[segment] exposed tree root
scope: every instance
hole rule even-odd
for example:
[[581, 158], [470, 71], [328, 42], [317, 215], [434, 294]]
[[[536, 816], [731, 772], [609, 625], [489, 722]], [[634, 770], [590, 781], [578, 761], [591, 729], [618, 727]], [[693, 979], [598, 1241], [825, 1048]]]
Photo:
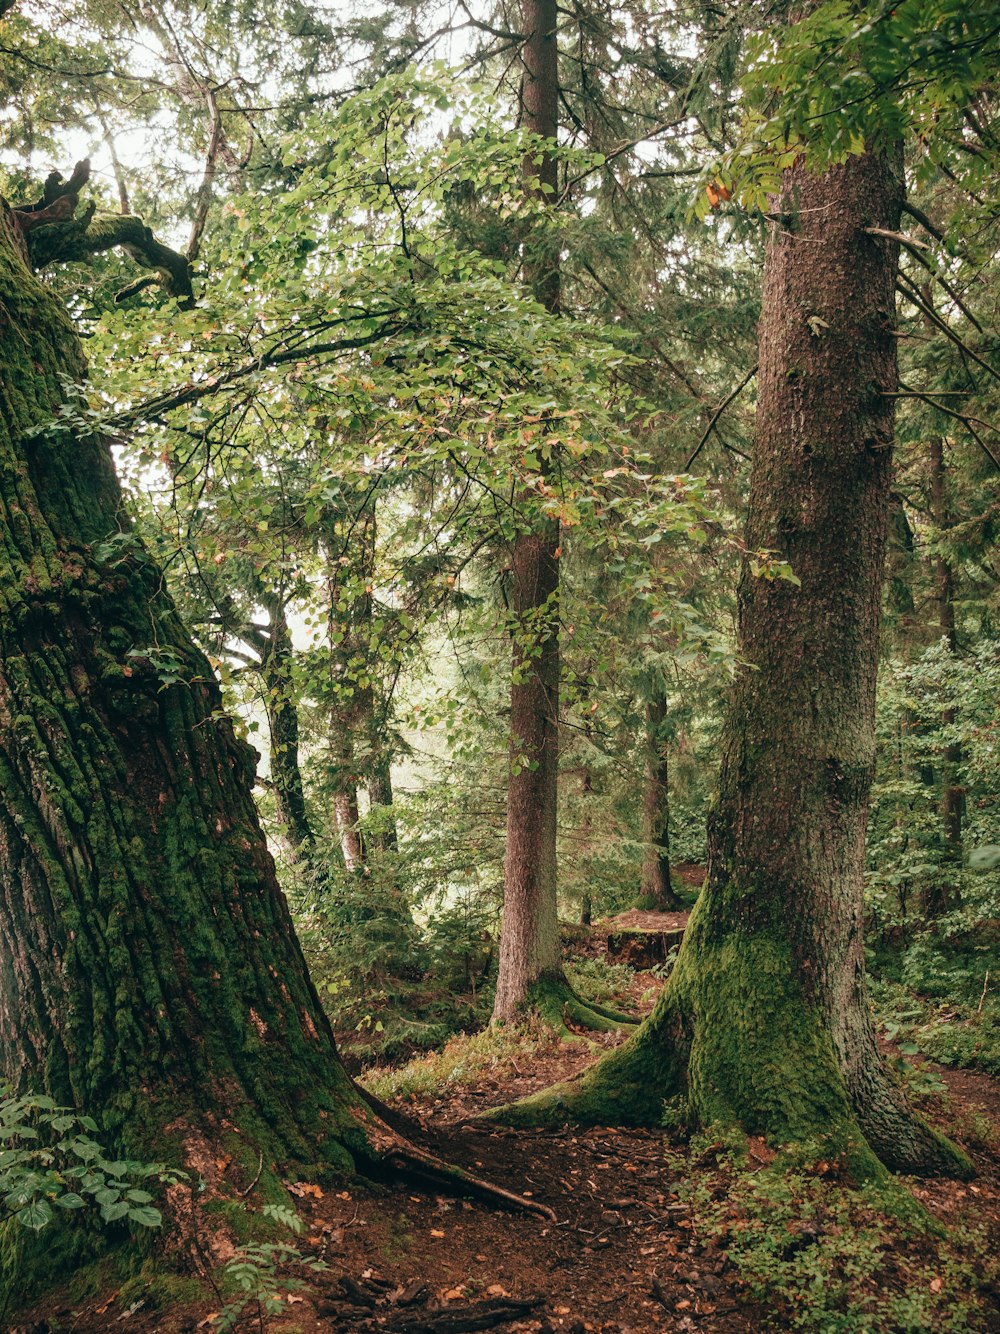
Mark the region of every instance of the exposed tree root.
[[529, 994], [524, 1007], [526, 1014], [534, 1010], [543, 1022], [565, 1040], [580, 1041], [580, 1036], [569, 1029], [568, 1022], [593, 1032], [617, 1032], [625, 1028], [636, 1028], [641, 1023], [639, 1019], [583, 999], [574, 990], [566, 978], [561, 974], [540, 978]]
[[368, 1138], [371, 1146], [378, 1156], [378, 1167], [392, 1174], [425, 1186], [430, 1185], [451, 1195], [474, 1198], [507, 1210], [533, 1214], [552, 1222], [556, 1222], [556, 1213], [546, 1205], [479, 1178], [419, 1148], [383, 1126], [368, 1126]]
[[871, 1037], [854, 1069], [846, 1068], [837, 1054], [823, 1010], [808, 998], [798, 981], [790, 950], [777, 933], [734, 940], [708, 930], [703, 901], [693, 916], [676, 966], [652, 1014], [625, 1043], [575, 1078], [483, 1115], [486, 1120], [519, 1127], [554, 1127], [567, 1124], [618, 1126], [677, 1124], [729, 1126], [769, 1138], [776, 1146], [793, 1146], [796, 1153], [837, 1162], [856, 1179], [885, 1180], [888, 1171], [967, 1178], [975, 1172], [964, 1153], [931, 1128], [910, 1107], [879, 1057], [869, 1015], [861, 1011], [862, 1031]]

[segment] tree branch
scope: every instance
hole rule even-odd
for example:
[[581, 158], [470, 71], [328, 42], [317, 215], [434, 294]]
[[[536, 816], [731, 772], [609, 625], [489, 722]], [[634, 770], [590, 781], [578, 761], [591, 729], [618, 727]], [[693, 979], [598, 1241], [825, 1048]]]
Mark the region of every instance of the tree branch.
[[725, 410], [750, 382], [757, 373], [759, 365], [755, 364], [742, 380], [715, 411], [700, 441], [685, 463], [683, 471], [687, 472], [696, 459], [715, 428], [718, 421]]
[[[41, 199], [32, 205], [13, 210], [15, 219], [26, 238], [31, 265], [36, 271], [58, 262], [87, 261], [92, 255], [116, 248], [122, 248], [143, 268], [155, 271], [162, 286], [186, 308], [195, 305], [190, 266], [185, 257], [157, 240], [149, 227], [134, 215], [95, 215], [95, 205], [90, 202], [79, 217], [75, 216], [81, 190], [91, 175], [89, 158], [77, 163], [69, 180], [64, 182], [61, 173], [53, 172], [46, 181]], [[132, 283], [118, 296], [119, 301], [149, 283], [145, 279], [141, 284]]]

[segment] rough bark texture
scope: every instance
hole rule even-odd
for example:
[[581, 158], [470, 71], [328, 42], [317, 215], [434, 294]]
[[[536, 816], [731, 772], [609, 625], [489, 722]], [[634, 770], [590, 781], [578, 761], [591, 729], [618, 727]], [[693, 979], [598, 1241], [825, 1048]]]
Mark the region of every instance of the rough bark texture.
[[683, 906], [671, 883], [670, 869], [669, 816], [669, 763], [664, 729], [667, 718], [667, 700], [660, 691], [646, 704], [646, 756], [643, 795], [643, 835], [645, 849], [639, 894], [645, 907], [660, 911], [675, 911]]
[[[79, 343], [62, 306], [32, 275], [7, 205], [0, 205], [0, 363], [4, 369], [0, 391], [0, 787], [0, 1065], [5, 1078], [100, 1116], [115, 1145], [138, 1156], [162, 1156], [173, 1139], [180, 1157], [189, 1135], [223, 1136], [222, 1119], [238, 1124], [266, 1156], [329, 1161], [345, 1169], [367, 1153], [361, 1103], [336, 1056], [331, 1033], [303, 962], [252, 801], [254, 752], [235, 737], [207, 661], [193, 645], [164, 590], [162, 575], [129, 530], [107, 443], [53, 423], [69, 381], [85, 375]], [[161, 685], [156, 663], [165, 657], [182, 665], [183, 684]]]
[[[507, 812], [504, 908], [494, 1020], [510, 1020], [530, 1001], [533, 988], [541, 981], [560, 977], [556, 889], [559, 677], [558, 604], [559, 523], [549, 521], [519, 533], [511, 550], [511, 608], [515, 626], [510, 728], [511, 761]], [[524, 0], [522, 119], [525, 129], [552, 140], [558, 130], [557, 12], [554, 0]], [[526, 255], [525, 278], [548, 310], [557, 311], [559, 302], [558, 252], [542, 244]], [[556, 185], [556, 162], [546, 153], [540, 165], [531, 157], [525, 167], [528, 190], [540, 191], [542, 184]]]
[[909, 1171], [969, 1171], [969, 1163], [914, 1116], [880, 1059], [866, 990], [862, 941], [862, 872], [867, 806], [875, 756], [874, 697], [893, 432], [892, 400], [882, 394], [897, 387], [893, 322], [896, 245], [864, 229], [898, 230], [903, 176], [896, 157], [867, 153], [814, 178], [800, 164], [786, 172], [767, 252], [760, 334], [759, 400], [747, 533], [747, 547], [780, 550], [801, 582], [767, 581], [744, 570], [739, 591], [739, 657], [753, 664], [736, 682], [727, 725], [717, 802], [710, 822], [708, 874], [670, 981], [651, 1017], [631, 1040], [581, 1079], [509, 1110], [516, 1120], [658, 1121], [673, 1097], [696, 1122], [724, 1121], [785, 1142], [817, 1141], [860, 1173], [878, 1173], [879, 1163]]

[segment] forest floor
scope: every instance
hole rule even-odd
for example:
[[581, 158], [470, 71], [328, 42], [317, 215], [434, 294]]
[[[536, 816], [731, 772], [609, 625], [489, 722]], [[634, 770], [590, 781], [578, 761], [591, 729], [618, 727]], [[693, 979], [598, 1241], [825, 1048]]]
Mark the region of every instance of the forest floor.
[[[921, 1100], [924, 1112], [968, 1147], [980, 1173], [974, 1183], [909, 1182], [912, 1192], [949, 1231], [950, 1240], [889, 1217], [882, 1203], [829, 1177], [789, 1178], [773, 1171], [774, 1152], [753, 1139], [741, 1159], [707, 1137], [665, 1139], [664, 1132], [602, 1129], [523, 1132], [476, 1123], [476, 1114], [575, 1074], [620, 1039], [607, 1034], [594, 1043], [582, 1036], [572, 1044], [544, 1038], [489, 1054], [482, 1038], [452, 1042], [446, 1068], [432, 1057], [415, 1064], [419, 1079], [399, 1081], [395, 1104], [414, 1142], [471, 1171], [552, 1208], [556, 1222], [448, 1197], [410, 1185], [324, 1189], [311, 1183], [289, 1183], [306, 1226], [297, 1249], [327, 1266], [297, 1292], [291, 1284], [300, 1270], [294, 1262], [260, 1278], [257, 1295], [282, 1298], [282, 1315], [264, 1314], [253, 1296], [237, 1320], [231, 1295], [154, 1308], [131, 1288], [127, 1308], [112, 1290], [86, 1300], [58, 1299], [10, 1329], [38, 1334], [54, 1331], [189, 1334], [220, 1329], [220, 1311], [236, 1319], [230, 1330], [306, 1334], [322, 1330], [432, 1334], [470, 1330], [613, 1334], [670, 1331], [746, 1334], [770, 1328], [859, 1331], [1000, 1329], [1000, 1290], [987, 1272], [1000, 1250], [1000, 1082], [978, 1072], [934, 1067], [946, 1086]], [[640, 973], [633, 991], [649, 1006], [658, 981]], [[600, 953], [607, 923], [591, 934], [590, 954]]]

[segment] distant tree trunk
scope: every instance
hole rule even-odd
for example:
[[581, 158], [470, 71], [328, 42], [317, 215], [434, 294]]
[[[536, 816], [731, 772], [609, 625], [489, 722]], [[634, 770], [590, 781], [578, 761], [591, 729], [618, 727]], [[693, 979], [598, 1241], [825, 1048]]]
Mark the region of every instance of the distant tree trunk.
[[[925, 905], [930, 916], [940, 916], [953, 906], [957, 892], [953, 878], [963, 859], [963, 829], [965, 796], [960, 777], [963, 758], [961, 744], [953, 742], [946, 745], [942, 757], [942, 792], [941, 803], [942, 831], [946, 863], [946, 879], [934, 886]], [[953, 655], [958, 649], [955, 616], [953, 567], [946, 554], [940, 551], [935, 560], [935, 568], [940, 631]], [[932, 512], [940, 541], [951, 522], [947, 499], [943, 439], [935, 436], [930, 444]], [[946, 729], [954, 727], [957, 716], [954, 707], [948, 707], [941, 712], [941, 726]]]
[[667, 717], [667, 702], [664, 692], [657, 686], [654, 696], [646, 703], [646, 753], [643, 798], [643, 836], [645, 848], [640, 889], [641, 898], [654, 910], [668, 912], [679, 910], [684, 905], [673, 889], [670, 873], [669, 812], [669, 765], [666, 741], [663, 732]]
[[[121, 1157], [162, 1157], [173, 1144], [180, 1159], [192, 1144], [231, 1142], [233, 1125], [266, 1167], [283, 1158], [349, 1165], [368, 1156], [363, 1105], [337, 1059], [331, 1030], [307, 973], [252, 800], [255, 754], [234, 735], [208, 662], [192, 643], [164, 589], [164, 577], [137, 538], [107, 563], [99, 553], [107, 537], [129, 531], [110, 451], [105, 441], [53, 424], [69, 383], [85, 377], [79, 341], [53, 293], [31, 275], [10, 210], [0, 201], [0, 486], [4, 501], [0, 596], [0, 1062], [4, 1078], [99, 1116]], [[157, 665], [167, 660], [183, 682], [163, 685]], [[198, 1164], [214, 1182], [212, 1150]]]
[[370, 808], [383, 807], [384, 828], [375, 837], [376, 844], [384, 851], [395, 852], [398, 848], [398, 833], [395, 819], [391, 814], [393, 807], [393, 791], [390, 763], [380, 749], [376, 752], [374, 748], [369, 758], [370, 768], [370, 775], [367, 782], [367, 790]]
[[880, 1058], [866, 985], [863, 946], [863, 863], [868, 800], [875, 758], [874, 704], [893, 434], [893, 400], [882, 393], [897, 388], [894, 312], [897, 244], [866, 229], [898, 230], [903, 192], [902, 155], [867, 152], [814, 178], [801, 163], [785, 171], [767, 248], [760, 329], [759, 394], [746, 538], [747, 548], [777, 550], [788, 560], [801, 585], [755, 577], [745, 565], [739, 587], [739, 659], [753, 665], [737, 675], [724, 738], [718, 798], [710, 820], [707, 878], [667, 985], [653, 1013], [636, 1035], [581, 1078], [506, 1111], [511, 1120], [661, 1121], [665, 1098], [683, 1098], [690, 1121], [731, 1123], [782, 1142], [824, 1142], [824, 1151], [860, 1175], [878, 1174], [882, 1165], [911, 1172], [971, 1171], [965, 1157], [916, 1118]]
[[[560, 662], [558, 633], [559, 523], [537, 521], [516, 536], [511, 553], [511, 609], [514, 623], [513, 674], [511, 690], [510, 755], [502, 931], [494, 1020], [511, 1020], [530, 999], [533, 987], [548, 976], [561, 976], [557, 915], [556, 852], [558, 784], [558, 729]], [[523, 46], [522, 121], [524, 128], [547, 139], [555, 139], [558, 127], [557, 5], [554, 0], [523, 0], [523, 25], [527, 36]], [[525, 261], [525, 278], [548, 311], [559, 309], [559, 253], [550, 245], [533, 242]], [[556, 160], [546, 152], [540, 165], [531, 158], [525, 168], [528, 189], [535, 192], [557, 184]]]
[[333, 720], [330, 746], [333, 794], [333, 814], [345, 867], [350, 872], [360, 872], [365, 870], [365, 854], [359, 826], [360, 816], [357, 778], [354, 768], [354, 752], [350, 717], [338, 716]]
[[261, 675], [270, 736], [269, 754], [270, 772], [278, 809], [278, 815], [290, 852], [299, 858], [313, 846], [314, 836], [308, 816], [299, 759], [299, 715], [291, 684], [293, 650], [283, 599], [275, 598], [266, 604], [270, 622], [267, 646], [263, 652]]

